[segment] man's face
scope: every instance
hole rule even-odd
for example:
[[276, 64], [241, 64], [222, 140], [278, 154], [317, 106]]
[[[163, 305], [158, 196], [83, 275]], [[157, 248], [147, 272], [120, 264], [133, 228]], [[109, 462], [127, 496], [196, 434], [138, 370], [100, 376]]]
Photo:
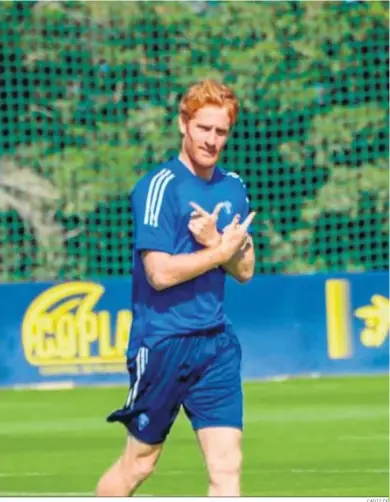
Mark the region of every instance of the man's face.
[[199, 109], [191, 119], [186, 122], [181, 118], [179, 122], [180, 126], [180, 130], [183, 135], [183, 143], [184, 149], [192, 161], [200, 168], [207, 169], [214, 167], [227, 140], [230, 128], [230, 121], [227, 108], [209, 105]]

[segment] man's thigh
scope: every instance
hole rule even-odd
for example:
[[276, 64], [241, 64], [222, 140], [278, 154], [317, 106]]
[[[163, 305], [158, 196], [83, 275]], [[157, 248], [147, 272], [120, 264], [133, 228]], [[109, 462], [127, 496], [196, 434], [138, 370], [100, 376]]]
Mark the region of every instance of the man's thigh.
[[220, 333], [215, 340], [209, 343], [215, 343], [216, 355], [204, 369], [195, 383], [189, 389], [183, 404], [185, 410], [195, 430], [211, 427], [227, 427], [242, 430], [243, 401], [241, 377], [241, 348], [237, 339], [233, 333]]

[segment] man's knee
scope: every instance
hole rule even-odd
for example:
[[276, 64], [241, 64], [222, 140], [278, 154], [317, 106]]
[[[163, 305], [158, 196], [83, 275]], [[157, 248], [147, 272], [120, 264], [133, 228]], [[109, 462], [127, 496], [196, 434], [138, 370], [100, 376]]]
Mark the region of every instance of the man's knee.
[[209, 464], [209, 474], [211, 483], [215, 485], [226, 482], [226, 479], [236, 479], [240, 476], [242, 461], [242, 453], [239, 449], [232, 451], [225, 455], [219, 455], [214, 457], [210, 459]]
[[131, 478], [135, 477], [140, 482], [144, 480], [150, 476], [154, 472], [155, 466], [155, 462], [153, 458], [147, 457], [142, 457], [140, 458], [136, 458], [132, 461], [132, 465], [128, 466], [129, 468], [125, 470], [125, 475], [127, 475]]
[[134, 438], [130, 436], [124, 453], [121, 458], [122, 476], [128, 484], [133, 485], [134, 483], [139, 484], [152, 474], [162, 449], [162, 445], [148, 445], [140, 442]]
[[96, 496], [110, 496], [114, 495], [127, 496], [133, 492], [137, 487], [153, 473], [157, 459], [154, 455], [144, 456], [129, 455], [127, 456], [122, 456], [103, 476], [98, 483], [96, 490]]
[[130, 462], [124, 462], [124, 458], [120, 458], [118, 462], [111, 468], [107, 471], [99, 481], [96, 490], [96, 496], [104, 496], [117, 495], [126, 496], [130, 493], [148, 477], [150, 476], [154, 469], [154, 463], [152, 459], [145, 458], [139, 459], [134, 459]]

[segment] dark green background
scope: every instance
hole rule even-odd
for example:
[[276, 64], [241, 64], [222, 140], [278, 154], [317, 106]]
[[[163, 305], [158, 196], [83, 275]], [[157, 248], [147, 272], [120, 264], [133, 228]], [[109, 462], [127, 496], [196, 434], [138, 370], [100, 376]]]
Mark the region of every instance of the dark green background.
[[2, 2], [0, 6], [0, 236], [0, 280], [9, 280], [116, 276], [131, 273], [132, 227], [128, 201], [129, 192], [139, 177], [159, 161], [167, 159], [180, 145], [176, 123], [178, 100], [188, 85], [204, 77], [215, 77], [234, 86], [243, 107], [223, 159], [229, 169], [240, 173], [247, 184], [252, 206], [259, 212], [256, 220], [257, 272], [297, 273], [332, 270], [358, 271], [388, 268], [388, 2], [196, 2], [156, 2]]

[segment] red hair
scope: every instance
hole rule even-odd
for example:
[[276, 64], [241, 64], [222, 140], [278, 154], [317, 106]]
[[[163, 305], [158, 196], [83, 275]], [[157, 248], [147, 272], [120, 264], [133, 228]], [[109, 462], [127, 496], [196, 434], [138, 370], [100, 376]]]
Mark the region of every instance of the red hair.
[[234, 92], [228, 87], [213, 79], [207, 79], [191, 86], [181, 100], [179, 109], [181, 115], [185, 121], [190, 120], [199, 109], [208, 105], [212, 105], [227, 108], [228, 113], [232, 126], [236, 121], [239, 109], [239, 106], [237, 98]]

